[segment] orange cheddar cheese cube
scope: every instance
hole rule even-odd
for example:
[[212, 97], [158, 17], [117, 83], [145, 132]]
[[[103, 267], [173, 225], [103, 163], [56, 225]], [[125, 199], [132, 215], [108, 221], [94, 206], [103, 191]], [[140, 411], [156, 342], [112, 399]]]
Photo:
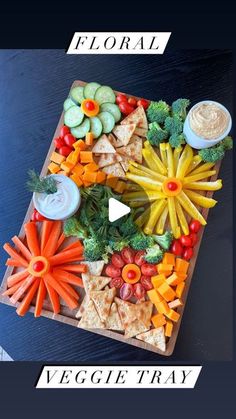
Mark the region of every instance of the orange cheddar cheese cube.
[[78, 148], [74, 151], [72, 151], [66, 159], [66, 161], [72, 164], [76, 165], [78, 163], [80, 154], [80, 149]]
[[187, 274], [189, 266], [189, 262], [186, 261], [186, 260], [179, 258], [176, 259], [175, 270], [177, 272], [183, 272], [181, 273]]
[[96, 181], [96, 172], [94, 172], [86, 171], [82, 176], [82, 180], [86, 182], [95, 183]]
[[80, 139], [81, 140], [79, 140], [74, 143], [73, 142], [73, 146], [75, 149], [78, 148], [82, 151], [84, 151], [86, 149], [86, 145], [84, 141]]
[[176, 299], [168, 303], [169, 308], [174, 309], [178, 307], [183, 305], [182, 301], [180, 299]]
[[99, 167], [95, 162], [91, 162], [93, 163], [88, 163], [88, 164], [84, 166], [84, 170], [85, 172], [88, 171], [93, 172], [98, 171]]
[[173, 272], [173, 274], [166, 279], [167, 284], [171, 286], [175, 286], [179, 284], [180, 283], [185, 280], [187, 275], [185, 274], [181, 274], [180, 276], [178, 272]]
[[84, 172], [84, 166], [79, 163], [77, 163], [77, 165], [73, 167], [72, 172], [72, 173], [78, 175], [76, 176], [81, 176]]
[[74, 166], [75, 165], [67, 161], [63, 162], [61, 165], [61, 169], [65, 171], [65, 172], [69, 174], [73, 168]]
[[126, 186], [125, 182], [121, 181], [118, 181], [115, 188], [115, 192], [121, 193], [122, 194], [126, 188]]
[[83, 180], [83, 185], [86, 187], [88, 187], [92, 185], [94, 183]]
[[166, 312], [165, 315], [171, 320], [175, 322], [177, 322], [179, 320], [180, 316], [181, 315], [174, 310], [172, 309], [168, 309], [170, 310]]
[[96, 172], [96, 182], [100, 184], [104, 182], [106, 178], [106, 173], [100, 170], [101, 171]]
[[152, 275], [151, 280], [153, 287], [157, 289], [158, 287], [164, 283], [165, 283], [166, 278], [164, 274], [160, 274], [158, 275], [153, 276]]
[[51, 155], [50, 158], [51, 161], [55, 163], [60, 165], [64, 160], [65, 162], [65, 157], [58, 153], [54, 151]]
[[153, 324], [154, 327], [157, 328], [162, 326], [166, 324], [166, 320], [164, 315], [162, 313], [158, 313], [153, 316], [152, 316], [151, 320]]
[[78, 187], [81, 187], [83, 185], [83, 181], [82, 181], [81, 177], [74, 173], [74, 174], [71, 175], [70, 178], [71, 179], [75, 182]]
[[171, 274], [173, 269], [173, 265], [169, 264], [167, 264], [159, 263], [157, 266], [158, 273], [161, 274], [165, 274], [167, 276]]
[[109, 186], [111, 188], [115, 188], [117, 184], [118, 180], [116, 176], [115, 178], [113, 175], [107, 175], [106, 182], [106, 186]]
[[81, 151], [80, 154], [80, 162], [83, 163], [89, 163], [93, 162], [93, 153], [90, 151]]
[[173, 329], [173, 325], [172, 321], [171, 321], [167, 319], [166, 322], [165, 328], [164, 332], [166, 337], [171, 337]]
[[66, 171], [61, 170], [56, 174], [60, 174], [68, 177], [68, 173], [64, 172]]
[[85, 138], [85, 143], [87, 146], [91, 146], [93, 144], [94, 136], [92, 132], [87, 132]]
[[148, 289], [147, 294], [151, 302], [155, 305], [161, 302], [163, 299], [158, 292], [154, 289], [150, 290], [149, 291]]
[[185, 284], [185, 282], [182, 282], [178, 284], [175, 291], [176, 295], [176, 297], [181, 298], [182, 295], [184, 290]]
[[48, 167], [48, 171], [49, 169], [50, 173], [55, 174], [59, 172], [60, 170], [60, 166], [56, 164], [53, 162], [51, 162]]
[[157, 289], [159, 293], [167, 302], [172, 301], [175, 297], [175, 292], [166, 282], [164, 283], [157, 288], [159, 289]]
[[166, 301], [163, 299], [161, 302], [155, 303], [155, 306], [159, 314], [160, 313], [167, 315], [165, 314], [170, 310], [168, 305]]
[[175, 264], [175, 255], [171, 253], [166, 252], [164, 255], [162, 262], [163, 264], [170, 265], [174, 266]]

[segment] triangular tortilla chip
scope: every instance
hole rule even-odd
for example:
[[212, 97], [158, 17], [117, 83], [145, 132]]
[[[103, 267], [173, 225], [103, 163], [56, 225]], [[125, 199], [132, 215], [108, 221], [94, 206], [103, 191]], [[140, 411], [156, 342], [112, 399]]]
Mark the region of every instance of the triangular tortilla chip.
[[113, 130], [113, 132], [119, 141], [117, 141], [115, 147], [118, 147], [127, 145], [134, 132], [136, 125], [134, 124], [129, 124], [125, 125], [117, 125]]
[[103, 170], [105, 173], [109, 175], [109, 174], [114, 176], [115, 177], [125, 177], [125, 173], [123, 169], [120, 164], [121, 163], [116, 163], [109, 166], [104, 167]]
[[120, 154], [114, 153], [103, 153], [102, 155], [101, 153], [98, 163], [98, 165], [100, 168], [111, 165], [122, 160], [121, 156], [118, 155]]
[[136, 336], [136, 338], [148, 343], [158, 348], [162, 351], [165, 352], [166, 348], [166, 342], [164, 332], [164, 328], [162, 327], [158, 327], [160, 328], [152, 329], [146, 333], [142, 333]]
[[125, 333], [124, 337], [126, 338], [130, 338], [135, 336], [141, 333], [148, 331], [149, 329], [143, 322], [138, 319], [137, 319], [131, 323], [129, 323], [125, 329]]
[[153, 310], [153, 303], [150, 301], [146, 301], [136, 305], [137, 315], [138, 320], [142, 322], [144, 324], [149, 328], [150, 328], [152, 312]]
[[87, 304], [88, 304], [89, 300], [89, 297], [86, 293], [85, 295], [80, 306], [78, 311], [75, 315], [76, 318], [78, 318], [82, 317], [84, 312], [85, 312]]
[[101, 274], [105, 263], [104, 260], [99, 260], [101, 261], [94, 261], [92, 262], [88, 261], [84, 261], [82, 262], [88, 266], [88, 270], [91, 275], [100, 276]]
[[117, 153], [118, 152], [123, 155], [129, 156], [131, 160], [137, 161], [138, 163], [142, 163], [142, 140], [140, 137], [136, 136], [135, 135], [133, 140], [133, 137], [131, 138], [132, 142], [131, 142], [126, 146], [117, 149]]
[[121, 159], [120, 163], [124, 171], [127, 172], [129, 167], [129, 161], [131, 160], [130, 157], [128, 157], [124, 155], [120, 156], [122, 157], [122, 161]]
[[120, 124], [123, 125], [131, 124], [135, 124], [136, 126], [137, 127], [145, 129], [148, 129], [148, 125], [146, 115], [143, 107], [142, 106], [138, 106], [136, 109], [125, 118], [122, 120]]
[[101, 321], [97, 312], [94, 304], [92, 300], [90, 300], [87, 305], [86, 308], [86, 309], [81, 319], [78, 324], [78, 327], [85, 328], [105, 328], [105, 326], [103, 322]]
[[111, 278], [109, 277], [102, 276], [98, 276], [86, 274], [82, 274], [82, 278], [85, 290], [88, 294], [93, 291], [101, 290], [110, 282]]
[[116, 288], [113, 287], [108, 290], [100, 291], [94, 291], [90, 293], [90, 296], [94, 303], [101, 320], [104, 322], [106, 321], [109, 315], [111, 306], [112, 303], [116, 294]]
[[118, 312], [116, 303], [112, 303], [109, 316], [107, 319], [105, 324], [107, 329], [109, 329], [119, 331], [123, 331], [124, 329], [122, 325], [120, 317]]
[[115, 149], [110, 142], [108, 138], [104, 133], [97, 141], [94, 146], [92, 150], [93, 153], [115, 153], [116, 151]]
[[124, 327], [125, 328], [126, 328], [128, 324], [133, 322], [137, 317], [136, 305], [123, 300], [118, 298], [115, 298], [115, 303], [116, 301], [117, 306], [121, 321]]
[[146, 138], [148, 130], [144, 128], [136, 127], [134, 133], [135, 134], [142, 137]]

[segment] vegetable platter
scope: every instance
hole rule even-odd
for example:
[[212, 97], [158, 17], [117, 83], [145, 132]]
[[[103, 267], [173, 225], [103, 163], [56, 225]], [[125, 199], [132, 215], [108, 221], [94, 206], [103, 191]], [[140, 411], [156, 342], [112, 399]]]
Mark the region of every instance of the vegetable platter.
[[[222, 105], [212, 101], [203, 101], [189, 109], [189, 99], [176, 99], [170, 107], [164, 100], [152, 101], [125, 94], [94, 82], [75, 81], [71, 88], [41, 172], [40, 177], [33, 170], [29, 171], [28, 187], [33, 195], [19, 235], [12, 238], [14, 246], [7, 242], [3, 247], [9, 256], [6, 263], [7, 267], [0, 290], [0, 302], [17, 307], [17, 314], [22, 316], [31, 310], [36, 318], [41, 315], [148, 350], [167, 356], [173, 353], [180, 326], [209, 209], [216, 204], [212, 194], [223, 186], [218, 176], [221, 161], [226, 151], [232, 148], [232, 138], [228, 136], [231, 126], [231, 116]], [[130, 207], [130, 213], [113, 222], [109, 222], [109, 202], [112, 198]]]

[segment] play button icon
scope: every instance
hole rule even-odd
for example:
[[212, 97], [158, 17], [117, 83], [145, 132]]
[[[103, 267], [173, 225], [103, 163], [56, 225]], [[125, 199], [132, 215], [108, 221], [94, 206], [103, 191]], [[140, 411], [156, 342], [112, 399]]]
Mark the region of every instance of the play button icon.
[[130, 207], [113, 198], [110, 198], [109, 201], [109, 221], [112, 222], [113, 222], [126, 215], [131, 211]]

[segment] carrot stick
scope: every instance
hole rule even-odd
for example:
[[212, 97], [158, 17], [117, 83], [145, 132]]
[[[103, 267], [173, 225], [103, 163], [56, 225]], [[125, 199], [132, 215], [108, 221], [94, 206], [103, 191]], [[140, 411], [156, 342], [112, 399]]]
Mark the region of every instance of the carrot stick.
[[61, 281], [60, 284], [65, 290], [66, 292], [77, 300], [79, 300], [80, 297], [78, 293], [74, 290], [72, 286], [65, 282]]
[[33, 283], [30, 288], [29, 290], [18, 307], [16, 311], [19, 316], [24, 316], [28, 310], [31, 303], [38, 288], [40, 280], [40, 278], [37, 278]]
[[15, 259], [12, 259], [8, 258], [5, 264], [7, 266], [22, 267], [22, 263]]
[[24, 281], [22, 285], [16, 291], [12, 296], [10, 299], [10, 301], [14, 304], [22, 297], [25, 292], [31, 285], [34, 281], [35, 279], [36, 278], [30, 275], [24, 280]]
[[45, 284], [50, 300], [53, 310], [54, 314], [58, 314], [60, 311], [60, 304], [59, 297], [56, 291], [46, 282], [45, 283]]
[[42, 253], [48, 241], [49, 236], [53, 225], [53, 221], [48, 220], [44, 220], [42, 224], [41, 237], [41, 253]]
[[61, 269], [55, 268], [53, 271], [52, 275], [53, 275], [55, 279], [72, 284], [82, 287], [84, 287], [82, 279], [71, 273], [65, 271]]
[[20, 263], [21, 263], [22, 266], [26, 267], [28, 266], [28, 262], [21, 256], [19, 254], [9, 243], [5, 243], [3, 247], [6, 252], [15, 260]]
[[58, 250], [62, 244], [66, 237], [64, 233], [62, 232], [59, 238], [57, 243], [57, 247], [56, 250]]
[[86, 273], [88, 269], [87, 265], [82, 263], [80, 264], [73, 264], [75, 265], [68, 264], [60, 265], [60, 269], [71, 272], [80, 273]]
[[79, 247], [77, 248], [81, 248], [81, 242], [79, 241], [75, 241], [77, 242], [74, 242], [70, 244], [69, 245], [62, 249], [60, 253], [61, 253], [68, 250], [73, 249]]
[[42, 256], [48, 257], [52, 256], [56, 252], [57, 244], [61, 231], [61, 221], [54, 221], [53, 224], [51, 231], [46, 244], [42, 253], [44, 255]]
[[29, 274], [28, 270], [26, 268], [25, 270], [18, 272], [12, 275], [7, 278], [7, 283], [8, 287], [10, 287], [14, 285], [23, 279], [25, 279]]
[[76, 308], [78, 305], [78, 303], [75, 298], [71, 297], [60, 284], [55, 279], [50, 273], [47, 273], [45, 276], [45, 281], [54, 288], [61, 297], [72, 310]]
[[85, 258], [81, 255], [82, 256], [75, 256], [69, 259], [63, 260], [60, 261], [56, 263], [56, 265], [60, 265], [65, 263], [67, 264], [73, 262], [77, 262], [85, 260], [83, 259]]
[[23, 279], [21, 280], [11, 287], [6, 290], [2, 295], [4, 296], [8, 296], [14, 294], [17, 289], [22, 285], [25, 280], [26, 279]]
[[32, 222], [29, 222], [24, 225], [27, 241], [28, 247], [33, 256], [39, 256], [40, 254], [40, 250], [39, 245], [37, 228], [36, 223]]
[[12, 240], [15, 245], [26, 259], [26, 260], [30, 260], [32, 257], [31, 253], [30, 252], [23, 242], [20, 240], [18, 236], [14, 236], [12, 239]]
[[54, 266], [61, 263], [65, 263], [70, 259], [79, 256], [83, 253], [83, 248], [81, 244], [81, 248], [79, 247], [74, 248], [76, 249], [72, 249], [62, 252], [61, 252], [53, 256], [49, 257], [49, 263], [53, 266]]
[[46, 295], [46, 287], [43, 279], [41, 277], [38, 290], [37, 295], [34, 314], [35, 317], [39, 317], [41, 314], [42, 309], [44, 300]]

